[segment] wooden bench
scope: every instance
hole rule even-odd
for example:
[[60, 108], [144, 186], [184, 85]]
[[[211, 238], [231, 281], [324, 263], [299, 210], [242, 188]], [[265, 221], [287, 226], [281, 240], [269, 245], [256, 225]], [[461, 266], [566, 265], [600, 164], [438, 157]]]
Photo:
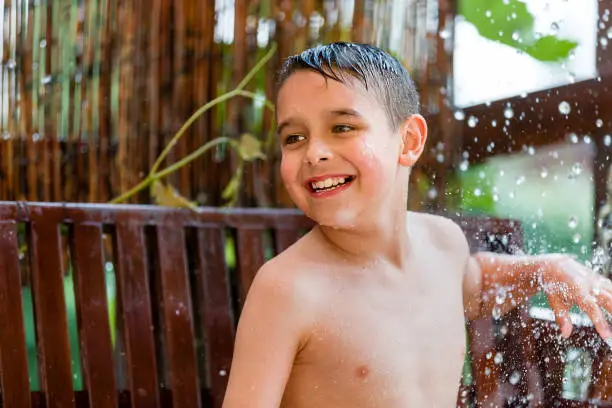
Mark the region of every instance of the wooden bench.
[[[0, 203], [0, 366], [2, 407], [221, 407], [231, 361], [235, 326], [242, 302], [256, 271], [268, 259], [286, 248], [313, 224], [297, 211], [292, 210], [203, 208], [199, 213], [151, 206], [125, 206], [25, 203]], [[472, 250], [506, 251], [522, 242], [519, 225], [505, 220], [467, 218], [456, 219], [468, 236]], [[477, 353], [472, 351], [475, 382], [462, 387], [457, 400], [466, 407], [486, 394], [493, 376], [479, 375], [483, 369]], [[470, 325], [471, 340], [477, 339], [476, 325]], [[487, 346], [500, 348], [499, 342], [489, 342]], [[114, 281], [117, 287], [116, 296], [112, 292]]]

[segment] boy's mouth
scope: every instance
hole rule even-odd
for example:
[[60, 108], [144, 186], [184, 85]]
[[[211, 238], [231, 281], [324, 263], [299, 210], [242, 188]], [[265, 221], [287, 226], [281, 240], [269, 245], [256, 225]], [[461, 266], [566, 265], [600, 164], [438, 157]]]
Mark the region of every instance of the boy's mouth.
[[310, 193], [317, 195], [322, 195], [322, 194], [340, 190], [346, 188], [355, 178], [354, 176], [350, 176], [337, 176], [319, 177], [310, 179], [306, 182], [306, 186]]

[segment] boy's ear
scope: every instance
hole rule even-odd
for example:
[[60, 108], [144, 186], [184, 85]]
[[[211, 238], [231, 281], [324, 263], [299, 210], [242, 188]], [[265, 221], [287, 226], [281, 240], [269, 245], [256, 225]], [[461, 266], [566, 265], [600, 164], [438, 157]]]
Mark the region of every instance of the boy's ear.
[[399, 159], [400, 164], [407, 167], [412, 167], [420, 157], [424, 149], [427, 138], [428, 130], [426, 121], [420, 114], [414, 114], [407, 119], [400, 127], [401, 145], [401, 149]]

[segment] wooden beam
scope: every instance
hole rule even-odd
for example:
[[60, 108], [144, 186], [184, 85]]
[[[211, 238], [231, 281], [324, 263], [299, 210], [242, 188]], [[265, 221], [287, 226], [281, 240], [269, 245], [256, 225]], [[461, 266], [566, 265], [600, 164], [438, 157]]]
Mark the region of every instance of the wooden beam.
[[[596, 132], [604, 124], [612, 119], [612, 77], [602, 77], [533, 93], [525, 97], [518, 96], [494, 102], [488, 105], [484, 104], [464, 109], [465, 117], [462, 128], [463, 135], [462, 150], [469, 152], [471, 162], [478, 162], [494, 155], [520, 151], [525, 146], [535, 146], [563, 141], [568, 133], [589, 134]], [[559, 106], [563, 101], [570, 105], [570, 112], [566, 115], [560, 112]], [[478, 120], [477, 125], [471, 128], [469, 118], [473, 116]]]

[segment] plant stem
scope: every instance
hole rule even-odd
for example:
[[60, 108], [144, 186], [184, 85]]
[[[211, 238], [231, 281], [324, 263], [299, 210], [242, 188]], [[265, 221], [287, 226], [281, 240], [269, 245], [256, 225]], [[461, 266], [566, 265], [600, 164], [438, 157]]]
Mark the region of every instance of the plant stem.
[[223, 143], [229, 143], [232, 147], [236, 148], [236, 142], [228, 137], [219, 137], [208, 142], [199, 148], [188, 155], [184, 157], [179, 161], [166, 168], [163, 169], [153, 175], [154, 179], [156, 180], [164, 177], [179, 169], [181, 167], [191, 162], [197, 158], [208, 150], [216, 145]]
[[262, 66], [266, 64], [272, 57], [276, 51], [277, 47], [277, 43], [272, 43], [269, 51], [265, 55], [249, 72], [238, 85], [235, 89], [238, 90], [242, 90], [246, 85], [259, 70]]
[[117, 197], [113, 199], [108, 203], [112, 204], [117, 204], [127, 200], [137, 193], [141, 190], [149, 186], [155, 179], [149, 175], [142, 181], [137, 185], [131, 189]]
[[239, 90], [233, 90], [218, 97], [207, 103], [197, 110], [183, 125], [166, 146], [152, 167], [149, 174], [154, 174], [168, 154], [185, 132], [198, 117], [206, 111], [215, 105], [231, 98], [239, 94]]

